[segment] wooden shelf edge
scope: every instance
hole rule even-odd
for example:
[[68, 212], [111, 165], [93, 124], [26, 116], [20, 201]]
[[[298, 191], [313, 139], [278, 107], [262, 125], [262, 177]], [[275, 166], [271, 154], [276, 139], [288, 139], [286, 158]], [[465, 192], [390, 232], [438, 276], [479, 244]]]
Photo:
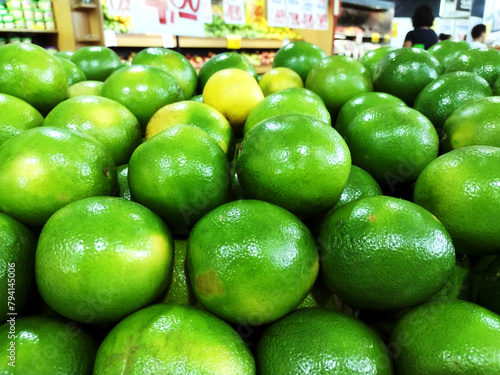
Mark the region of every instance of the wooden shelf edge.
[[72, 7], [73, 10], [77, 10], [92, 9], [96, 9], [98, 5], [94, 4], [78, 3], [80, 4], [73, 4]]
[[0, 29], [0, 33], [17, 33], [36, 34], [56, 34], [59, 32], [56, 30], [45, 30], [25, 29], [20, 29], [16, 28], [18, 29]]
[[94, 35], [95, 36], [87, 37], [80, 37], [76, 38], [76, 41], [80, 43], [87, 43], [101, 42], [101, 37]]
[[265, 65], [255, 66], [257, 73], [258, 74], [262, 74], [266, 73], [270, 70], [272, 69], [272, 64], [267, 64], [269, 65]]
[[[164, 47], [164, 41], [161, 34], [127, 34], [115, 33], [116, 37], [116, 47]], [[174, 45], [170, 48], [176, 48], [175, 38], [174, 40]]]

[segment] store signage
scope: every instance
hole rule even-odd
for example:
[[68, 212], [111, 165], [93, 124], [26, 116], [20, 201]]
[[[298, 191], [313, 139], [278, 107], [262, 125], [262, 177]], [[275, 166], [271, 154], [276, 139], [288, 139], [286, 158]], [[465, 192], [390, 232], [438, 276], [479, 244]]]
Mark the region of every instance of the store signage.
[[246, 0], [246, 23], [249, 24], [261, 24], [263, 21], [264, 13], [263, 15], [264, 4], [264, 0]]
[[267, 7], [268, 25], [271, 27], [286, 27], [287, 25], [286, 2], [286, 0], [267, 0]]
[[204, 20], [204, 5], [202, 0], [131, 0], [132, 21], [134, 33], [152, 33], [169, 34], [183, 36], [195, 36], [202, 37], [205, 35]]
[[459, 11], [470, 11], [472, 4], [472, 0], [457, 0], [456, 10]]
[[328, 0], [315, 0], [314, 3], [314, 29], [321, 30], [328, 30], [329, 25], [328, 14]]
[[287, 26], [291, 28], [301, 29], [305, 27], [303, 27], [304, 16], [303, 7], [303, 0], [287, 0], [286, 3], [287, 22]]
[[229, 24], [234, 24], [245, 25], [246, 23], [245, 4], [245, 0], [223, 0], [224, 23]]
[[204, 19], [205, 23], [211, 23], [213, 22], [212, 11], [212, 7], [211, 0], [201, 0], [203, 1], [204, 13]]
[[106, 2], [108, 13], [111, 16], [131, 17], [131, 0], [107, 0]]
[[302, 29], [328, 30], [328, 0], [286, 0], [286, 15], [287, 21], [286, 25], [291, 28]]

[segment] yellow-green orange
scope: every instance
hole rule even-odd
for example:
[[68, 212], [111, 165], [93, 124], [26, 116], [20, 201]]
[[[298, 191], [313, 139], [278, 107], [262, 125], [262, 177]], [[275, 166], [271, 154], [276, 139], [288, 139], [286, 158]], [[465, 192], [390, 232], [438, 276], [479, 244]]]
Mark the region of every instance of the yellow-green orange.
[[174, 77], [179, 82], [185, 99], [191, 98], [196, 92], [198, 77], [195, 69], [185, 56], [175, 51], [164, 48], [148, 48], [139, 52], [132, 61], [132, 64], [147, 65], [162, 69]]
[[278, 205], [300, 216], [313, 216], [332, 208], [339, 200], [348, 178], [351, 164], [351, 158], [349, 150], [343, 139], [334, 129], [322, 122], [305, 115], [282, 115], [272, 117], [261, 122], [245, 135], [237, 161], [237, 171], [240, 183], [246, 195], [251, 198], [267, 201]]
[[115, 101], [103, 97], [93, 96], [79, 96], [67, 100], [61, 103], [50, 112], [45, 119], [43, 125], [48, 127], [63, 128], [84, 133], [92, 137], [101, 143], [109, 152], [117, 165], [127, 163], [133, 151], [141, 143], [141, 133], [139, 124], [135, 116], [123, 105]]
[[282, 67], [288, 68], [296, 72], [301, 78], [305, 82], [308, 74], [314, 65], [321, 60], [327, 57], [326, 53], [320, 48], [314, 44], [302, 41], [297, 41], [295, 42], [289, 43], [281, 48], [276, 54], [273, 60], [273, 68]]
[[231, 126], [225, 117], [215, 109], [205, 104], [192, 101], [183, 101], [168, 105], [162, 108], [155, 113], [148, 123], [145, 134], [145, 138], [148, 139], [162, 131], [173, 126], [180, 125], [188, 125], [196, 127], [202, 130], [215, 140], [227, 155], [231, 157], [234, 150], [234, 133]]
[[382, 58], [388, 53], [395, 50], [395, 48], [388, 46], [384, 46], [368, 52], [364, 54], [360, 61], [366, 68], [368, 74], [372, 77], [377, 65]]
[[25, 226], [21, 223], [8, 215], [0, 213], [0, 240], [2, 252], [0, 254], [0, 283], [5, 286], [0, 291], [0, 323], [8, 319], [7, 313], [12, 312], [21, 313], [25, 308], [29, 300], [33, 297], [32, 293], [36, 290], [34, 275], [36, 239], [32, 232]]
[[322, 273], [324, 281], [331, 290], [345, 302], [362, 308], [374, 310], [394, 310], [416, 305], [425, 301], [438, 292], [452, 274], [455, 263], [455, 253], [451, 238], [443, 225], [430, 213], [421, 207], [405, 200], [383, 196], [374, 196], [354, 201], [332, 212], [324, 221], [319, 237]]
[[204, 103], [214, 108], [227, 118], [232, 127], [237, 131], [241, 131], [249, 114], [257, 104], [263, 100], [264, 96], [256, 80], [248, 73], [239, 69], [226, 69], [214, 73], [208, 80], [203, 91], [203, 99]]
[[500, 315], [500, 257], [497, 257], [489, 266], [483, 275], [480, 286], [478, 297], [478, 302], [483, 306]]
[[134, 152], [129, 163], [129, 183], [133, 199], [151, 209], [161, 216], [173, 232], [177, 234], [187, 234], [193, 225], [206, 213], [225, 202], [228, 198], [229, 192], [229, 181], [227, 157], [217, 143], [211, 137], [201, 130], [195, 127], [186, 125], [179, 125], [167, 129], [140, 145]]
[[496, 80], [493, 86], [493, 95], [498, 96], [500, 96], [500, 75]]
[[398, 49], [387, 54], [382, 58], [377, 66], [373, 75], [373, 82], [375, 91], [385, 92], [393, 95], [403, 100], [407, 105], [412, 106], [418, 94], [426, 85], [434, 80], [443, 73], [443, 68], [437, 59], [425, 50], [417, 48], [407, 48]]
[[295, 87], [303, 87], [303, 82], [301, 78], [297, 73], [290, 69], [282, 67], [274, 68], [264, 74], [259, 80], [259, 85], [265, 97], [266, 96], [281, 91], [288, 88]]
[[258, 342], [256, 360], [259, 373], [264, 374], [282, 375], [295, 374], [323, 374], [332, 373], [344, 375], [393, 375], [392, 365], [390, 356], [381, 338], [365, 324], [358, 320], [342, 313], [321, 308], [310, 308], [295, 311], [267, 328]]
[[290, 88], [270, 95], [258, 104], [255, 107], [250, 113], [245, 123], [243, 131], [244, 135], [258, 123], [273, 116], [288, 114], [299, 114], [306, 115], [323, 122], [329, 126], [331, 123], [331, 117], [322, 99], [316, 94], [309, 90], [302, 88]]
[[116, 168], [112, 157], [102, 144], [83, 134], [64, 129], [45, 127], [41, 127], [28, 130], [9, 140], [0, 149], [0, 184], [2, 191], [0, 198], [0, 210], [26, 224], [35, 225], [43, 225], [54, 212], [71, 202], [90, 196], [111, 195], [115, 189], [116, 181]]
[[414, 108], [426, 116], [433, 124], [437, 128], [442, 128], [445, 122], [452, 112], [466, 103], [492, 95], [492, 91], [487, 81], [475, 74], [468, 72], [452, 72], [441, 76], [424, 87], [417, 97], [414, 104]]
[[300, 303], [313, 285], [318, 273], [318, 257], [313, 237], [305, 225], [296, 217], [284, 209], [269, 203], [255, 200], [240, 200], [220, 206], [203, 217], [192, 230], [188, 240], [187, 258], [189, 275], [193, 289], [198, 300], [206, 309], [232, 323], [258, 325], [271, 322], [285, 315]]
[[309, 73], [305, 83], [305, 87], [316, 93], [322, 98], [332, 117], [336, 117], [341, 107], [350, 99], [363, 93], [372, 91], [373, 87], [371, 78], [365, 67], [359, 62], [349, 57], [337, 55], [326, 58], [315, 64]]
[[427, 51], [436, 58], [445, 69], [448, 65], [453, 60], [462, 53], [470, 49], [470, 45], [465, 41], [457, 41], [449, 39], [438, 42], [430, 47]]
[[78, 49], [71, 57], [70, 60], [82, 70], [88, 80], [105, 81], [106, 79], [121, 63], [120, 57], [115, 52], [109, 48], [100, 46], [89, 46]]
[[200, 95], [196, 95], [190, 98], [189, 100], [197, 102], [203, 103], [203, 97], [200, 93]]
[[436, 159], [427, 166], [418, 178], [414, 192], [414, 201], [434, 214], [445, 226], [453, 238], [457, 251], [462, 253], [476, 255], [492, 254], [500, 252], [500, 218], [497, 211], [500, 206], [500, 186], [498, 182], [500, 178], [500, 148], [485, 146], [470, 146], [460, 148], [449, 152]]
[[448, 151], [462, 147], [478, 145], [483, 145], [500, 147], [500, 97], [489, 97], [467, 103], [457, 109], [450, 115], [445, 123], [443, 128], [445, 135], [443, 145], [443, 150]]
[[465, 51], [449, 63], [446, 68], [446, 73], [458, 71], [465, 71], [474, 73], [485, 79], [492, 87], [500, 74], [500, 51], [492, 48], [481, 48], [479, 49], [472, 49]]
[[82, 81], [70, 86], [67, 93], [68, 98], [79, 96], [92, 95], [97, 96], [101, 96], [102, 88], [105, 82], [97, 81]]
[[[91, 375], [97, 348], [97, 344], [90, 335], [82, 330], [74, 323], [68, 323], [55, 318], [38, 316], [15, 317], [15, 339], [9, 339], [9, 330], [11, 326], [8, 322], [0, 326], [0, 349], [4, 355], [0, 364], [0, 373], [8, 375], [26, 375], [30, 374], [43, 375], [68, 374], [77, 375]], [[9, 366], [8, 356], [12, 346], [11, 342], [14, 342], [13, 366]]]
[[127, 200], [131, 200], [131, 194], [128, 181], [128, 164], [123, 164], [125, 165], [118, 166], [117, 169], [117, 188], [116, 193], [115, 195], [119, 197]]
[[138, 119], [144, 132], [147, 124], [151, 118], [161, 107], [184, 99], [181, 87], [177, 81], [173, 76], [161, 69], [145, 65], [134, 65], [129, 67], [125, 67], [114, 73], [106, 80], [102, 89], [102, 96], [116, 101], [122, 104], [130, 110]]
[[241, 338], [230, 326], [211, 314], [193, 307], [169, 304], [157, 304], [144, 309], [124, 319], [106, 336], [98, 351], [93, 375], [136, 374], [163, 374], [182, 375], [186, 374], [203, 375], [229, 374], [234, 375], [255, 375], [255, 365], [252, 355]]
[[45, 50], [37, 45], [21, 43], [3, 45], [0, 49], [0, 92], [17, 97], [29, 103], [44, 115], [48, 113], [53, 107], [66, 98], [66, 93], [68, 85], [65, 71], [63, 66], [59, 59], [51, 55]]
[[337, 209], [353, 201], [371, 196], [382, 195], [382, 190], [376, 181], [369, 173], [358, 167], [352, 165], [348, 179], [339, 201], [332, 209]]
[[500, 340], [500, 316], [482, 307], [472, 303], [460, 300], [452, 300], [440, 302], [431, 302], [418, 307], [405, 314], [397, 324], [390, 340], [398, 350], [399, 355], [395, 357], [395, 368], [397, 373], [406, 375], [437, 374], [457, 375], [468, 374], [494, 375], [500, 373], [500, 359], [498, 355], [498, 344]]
[[175, 247], [173, 264], [172, 277], [165, 296], [161, 301], [165, 303], [172, 303], [188, 305], [195, 305], [196, 301], [187, 272], [187, 264], [186, 260], [187, 248], [187, 240], [175, 240]]
[[366, 110], [356, 117], [347, 126], [342, 134], [351, 152], [353, 164], [365, 170], [381, 184], [389, 187], [393, 187], [398, 184], [411, 182], [415, 180], [423, 169], [438, 155], [439, 141], [437, 133], [431, 122], [419, 112], [406, 106], [380, 105]]
[[68, 87], [76, 83], [87, 80], [86, 79], [86, 77], [82, 70], [79, 68], [72, 62], [68, 59], [64, 58], [58, 58], [61, 63], [66, 73], [67, 78], [68, 82]]
[[39, 292], [46, 303], [59, 314], [76, 321], [92, 324], [114, 322], [151, 303], [165, 290], [169, 281], [173, 257], [173, 240], [170, 232], [160, 218], [148, 209], [134, 202], [114, 197], [90, 197], [70, 204], [55, 213], [48, 221], [41, 232], [36, 253], [36, 279]]
[[71, 57], [74, 53], [74, 51], [59, 51], [55, 53], [54, 52], [54, 56], [65, 59], [70, 60]]
[[0, 146], [8, 140], [16, 135], [21, 133], [26, 130], [36, 127], [41, 126], [44, 120], [43, 116], [32, 106], [26, 102], [16, 97], [5, 94], [0, 94]]

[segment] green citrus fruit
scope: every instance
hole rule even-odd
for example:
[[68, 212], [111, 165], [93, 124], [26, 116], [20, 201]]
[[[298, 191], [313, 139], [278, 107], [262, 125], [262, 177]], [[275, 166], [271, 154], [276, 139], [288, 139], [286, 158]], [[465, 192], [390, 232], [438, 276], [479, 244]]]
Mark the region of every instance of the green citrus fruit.
[[316, 93], [322, 98], [332, 117], [336, 117], [341, 108], [348, 100], [361, 94], [372, 91], [373, 88], [371, 79], [364, 66], [359, 62], [349, 57], [337, 55], [326, 58], [317, 63], [311, 70], [308, 75], [305, 83], [305, 87]]
[[117, 191], [115, 195], [119, 197], [127, 200], [131, 200], [131, 194], [128, 181], [128, 164], [123, 164], [125, 165], [118, 166], [117, 169]]
[[200, 93], [200, 95], [196, 95], [190, 98], [189, 100], [197, 102], [203, 103], [203, 97]]
[[493, 86], [493, 95], [498, 96], [500, 96], [500, 75], [495, 81], [495, 82]]
[[374, 310], [394, 310], [416, 305], [425, 301], [437, 293], [452, 274], [455, 261], [455, 253], [451, 238], [443, 225], [425, 209], [405, 200], [383, 196], [373, 196], [352, 202], [332, 212], [325, 220], [320, 232], [320, 250], [323, 279], [329, 288], [345, 302], [362, 308]]
[[391, 94], [403, 100], [407, 105], [412, 106], [419, 92], [428, 84], [437, 78], [443, 73], [443, 68], [437, 59], [432, 56], [428, 51], [417, 48], [407, 48], [398, 49], [387, 54], [382, 58], [377, 66], [373, 75], [373, 82], [375, 90]]
[[196, 92], [198, 77], [195, 69], [185, 56], [175, 51], [164, 48], [148, 48], [139, 52], [133, 59], [132, 64], [149, 65], [164, 70], [175, 78], [179, 83], [185, 99], [191, 98]]
[[133, 199], [151, 209], [161, 216], [173, 232], [177, 234], [187, 234], [192, 226], [205, 214], [226, 201], [229, 194], [229, 182], [227, 157], [217, 143], [203, 131], [195, 127], [186, 125], [180, 125], [167, 129], [140, 145], [134, 152], [129, 163], [129, 183]]
[[8, 319], [7, 313], [21, 313], [26, 307], [36, 289], [34, 275], [36, 239], [32, 232], [20, 222], [3, 213], [0, 213], [0, 240], [2, 252], [0, 254], [0, 283], [4, 286], [0, 291], [0, 323]]
[[451, 151], [436, 159], [427, 166], [418, 178], [414, 192], [414, 201], [434, 214], [444, 225], [453, 237], [454, 243], [458, 252], [473, 255], [480, 255], [491, 254], [500, 252], [500, 232], [496, 229], [500, 227], [500, 219], [497, 213], [500, 206], [500, 186], [497, 182], [500, 178], [500, 148], [485, 146], [468, 146]]
[[455, 264], [452, 275], [440, 291], [431, 298], [435, 300], [450, 299], [457, 299], [470, 300], [472, 295], [472, 272], [469, 257], [462, 255], [458, 255]]
[[58, 58], [51, 55], [45, 50], [37, 45], [21, 43], [3, 45], [0, 49], [0, 92], [11, 95], [19, 98], [29, 103], [44, 115], [48, 113], [53, 107], [66, 98], [68, 83], [64, 67]]
[[318, 257], [313, 236], [302, 222], [288, 211], [269, 203], [253, 200], [240, 200], [220, 206], [203, 217], [192, 230], [188, 240], [187, 258], [189, 275], [194, 292], [199, 302], [209, 311], [232, 323], [259, 325], [273, 321], [287, 314], [303, 300], [313, 285], [318, 273]]
[[47, 116], [43, 124], [45, 126], [57, 128], [63, 128], [84, 133], [92, 137], [101, 143], [109, 152], [117, 165], [127, 163], [133, 151], [141, 143], [141, 135], [139, 123], [134, 115], [123, 105], [113, 100], [97, 96], [79, 96], [67, 100], [61, 103], [52, 110]]
[[85, 95], [101, 96], [102, 88], [105, 82], [97, 81], [83, 81], [74, 84], [68, 87], [68, 91], [67, 95], [69, 99], [77, 96], [87, 96]]
[[346, 126], [343, 136], [351, 152], [353, 164], [365, 170], [381, 184], [392, 188], [398, 184], [411, 182], [415, 180], [423, 169], [438, 155], [439, 141], [437, 133], [431, 122], [419, 112], [406, 106], [382, 105], [365, 110]]
[[116, 101], [122, 104], [130, 110], [138, 119], [144, 132], [148, 122], [151, 118], [161, 107], [184, 99], [181, 87], [175, 78], [161, 69], [145, 65], [134, 65], [129, 67], [125, 67], [114, 73], [106, 80], [102, 89], [102, 96]]
[[372, 196], [382, 195], [382, 190], [374, 178], [367, 172], [360, 168], [352, 165], [348, 179], [339, 201], [332, 209], [337, 209], [353, 201]]
[[284, 67], [295, 71], [301, 78], [304, 83], [306, 79], [310, 71], [317, 62], [327, 57], [326, 53], [316, 45], [311, 43], [300, 41], [289, 43], [281, 48], [276, 54], [273, 60], [273, 68]]
[[256, 360], [259, 373], [264, 374], [284, 375], [293, 374], [325, 374], [329, 373], [358, 375], [393, 375], [391, 358], [381, 338], [366, 325], [360, 321], [339, 312], [318, 308], [310, 308], [296, 311], [283, 318], [266, 329], [258, 343], [256, 356]]
[[234, 151], [234, 133], [231, 126], [225, 117], [215, 109], [205, 104], [192, 101], [181, 101], [183, 102], [174, 103], [166, 106], [157, 111], [150, 120], [146, 128], [145, 137], [147, 140], [162, 131], [173, 126], [180, 125], [188, 125], [196, 127], [202, 130], [216, 141], [224, 152], [230, 157]]
[[497, 257], [489, 266], [483, 275], [481, 282], [479, 291], [478, 300], [479, 304], [485, 307], [498, 314], [500, 314], [500, 257]]
[[299, 114], [306, 115], [323, 122], [329, 126], [331, 123], [331, 117], [322, 99], [316, 94], [309, 90], [302, 88], [290, 88], [270, 95], [256, 105], [250, 113], [245, 123], [243, 131], [244, 135], [259, 122], [276, 115], [293, 114]]
[[184, 374], [203, 375], [229, 374], [234, 375], [255, 375], [255, 364], [250, 352], [241, 338], [229, 325], [207, 312], [188, 306], [168, 304], [158, 304], [139, 311], [123, 320], [106, 336], [98, 351], [93, 375], [136, 374], [167, 374], [180, 375]]
[[348, 178], [351, 164], [351, 157], [347, 146], [341, 136], [332, 128], [319, 121], [304, 115], [281, 115], [272, 117], [261, 122], [245, 135], [238, 158], [237, 174], [242, 187], [247, 197], [263, 200], [279, 205], [300, 216], [313, 216], [332, 208], [339, 200]]
[[414, 104], [414, 108], [422, 113], [430, 120], [436, 128], [442, 128], [445, 122], [452, 112], [466, 103], [492, 95], [492, 91], [488, 83], [484, 79], [477, 75], [469, 72], [452, 72], [441, 76], [424, 87], [417, 97]]
[[448, 65], [453, 60], [462, 53], [470, 49], [470, 45], [465, 41], [457, 41], [449, 39], [438, 42], [430, 47], [427, 51], [436, 58], [445, 69]]
[[310, 291], [307, 295], [302, 301], [295, 309], [296, 310], [305, 308], [316, 307], [322, 307], [334, 309], [337, 309], [337, 302], [339, 300], [326, 286], [323, 281], [321, 277], [317, 277], [315, 283]]
[[24, 131], [32, 128], [41, 126], [44, 120], [43, 116], [32, 106], [26, 102], [13, 96], [5, 94], [0, 94], [0, 146], [8, 140]]
[[[0, 362], [0, 373], [8, 375], [26, 375], [30, 374], [43, 375], [68, 374], [77, 375], [91, 375], [97, 350], [97, 345], [90, 335], [83, 331], [74, 322], [68, 323], [55, 318], [39, 316], [28, 316], [24, 317], [17, 317], [13, 326], [8, 322], [0, 326], [0, 349], [4, 356]], [[15, 338], [10, 338], [11, 326], [15, 331]], [[7, 357], [13, 353], [12, 359]], [[8, 365], [12, 360], [13, 366]]]
[[152, 303], [166, 288], [170, 277], [173, 255], [173, 239], [168, 229], [159, 217], [146, 208], [134, 202], [114, 197], [92, 197], [69, 204], [55, 213], [46, 223], [40, 235], [36, 255], [36, 279], [39, 292], [46, 303], [58, 313], [70, 319], [80, 322], [97, 324], [117, 321], [137, 310]]
[[224, 53], [218, 54], [209, 59], [202, 67], [199, 72], [198, 79], [198, 91], [203, 92], [205, 86], [210, 77], [217, 72], [226, 69], [239, 69], [246, 72], [256, 79], [257, 79], [257, 73], [255, 68], [249, 60], [240, 54], [233, 52], [226, 52]]
[[89, 46], [78, 49], [72, 56], [70, 60], [82, 70], [88, 80], [105, 81], [106, 79], [121, 63], [120, 57], [115, 52], [109, 48], [100, 46]]
[[450, 62], [446, 68], [446, 73], [460, 71], [465, 71], [474, 73], [485, 79], [492, 87], [500, 74], [500, 51], [488, 48], [482, 48], [480, 49], [471, 49], [463, 52]]
[[363, 55], [360, 61], [365, 67], [370, 77], [372, 77], [377, 65], [382, 58], [388, 53], [394, 51], [396, 48], [388, 46], [383, 46], [385, 47], [380, 47], [370, 51]]
[[87, 80], [86, 79], [86, 77], [82, 70], [79, 68], [72, 62], [68, 59], [64, 58], [58, 58], [61, 63], [66, 73], [67, 78], [68, 82], [68, 87], [76, 83]]
[[295, 87], [303, 88], [303, 82], [301, 78], [297, 73], [290, 69], [282, 67], [274, 68], [269, 71], [262, 76], [259, 80], [259, 85], [265, 97], [266, 96], [281, 91], [288, 88]]
[[500, 340], [500, 316], [484, 308], [469, 302], [458, 300], [447, 300], [449, 301], [427, 303], [410, 311], [397, 324], [390, 340], [391, 346], [395, 351], [395, 369], [398, 374], [412, 375], [423, 374], [445, 374], [449, 375], [470, 374], [494, 375], [500, 373], [500, 359], [498, 355], [498, 344]]
[[116, 181], [116, 169], [114, 161], [106, 149], [100, 143], [85, 135], [67, 130], [47, 127], [41, 127], [28, 130], [6, 142], [0, 149], [0, 184], [2, 191], [0, 198], [0, 210], [26, 224], [35, 225], [43, 225], [55, 211], [71, 202], [90, 196], [111, 195], [115, 189]]
[[70, 60], [72, 55], [74, 54], [74, 51], [59, 51], [55, 53], [54, 52], [54, 56], [65, 59]]
[[483, 145], [500, 147], [500, 97], [489, 97], [467, 103], [455, 110], [448, 118], [444, 125], [443, 129], [445, 134], [443, 146], [444, 151], [448, 151], [462, 147], [477, 145]]
[[360, 114], [364, 111], [378, 105], [388, 104], [395, 106], [405, 106], [405, 103], [401, 99], [389, 94], [377, 92], [367, 92], [354, 97], [347, 101], [341, 108], [336, 119], [335, 128], [341, 135], [344, 135], [349, 124]]

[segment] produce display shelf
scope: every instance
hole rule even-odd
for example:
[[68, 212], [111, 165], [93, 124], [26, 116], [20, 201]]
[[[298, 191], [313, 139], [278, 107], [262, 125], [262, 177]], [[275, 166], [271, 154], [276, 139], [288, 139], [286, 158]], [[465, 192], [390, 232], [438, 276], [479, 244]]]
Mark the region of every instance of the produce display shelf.
[[76, 3], [78, 4], [73, 4], [72, 7], [73, 10], [93, 9], [96, 9], [97, 7], [97, 5], [92, 3]]
[[[161, 34], [126, 34], [116, 33], [116, 47], [164, 47], [165, 43], [164, 39]], [[173, 42], [173, 45], [169, 45], [169, 48], [176, 48], [176, 42], [175, 38], [169, 42]]]
[[272, 64], [267, 64], [269, 65], [265, 65], [255, 66], [256, 70], [258, 74], [262, 74], [266, 73], [270, 70], [272, 69]]
[[21, 29], [17, 28], [9, 29], [11, 28], [7, 29], [0, 29], [0, 33], [18, 33], [37, 34], [56, 34], [59, 32], [56, 30], [45, 30], [25, 29]]
[[76, 39], [78, 43], [79, 42], [81, 43], [92, 42], [101, 42], [101, 37], [97, 35], [86, 35]]

